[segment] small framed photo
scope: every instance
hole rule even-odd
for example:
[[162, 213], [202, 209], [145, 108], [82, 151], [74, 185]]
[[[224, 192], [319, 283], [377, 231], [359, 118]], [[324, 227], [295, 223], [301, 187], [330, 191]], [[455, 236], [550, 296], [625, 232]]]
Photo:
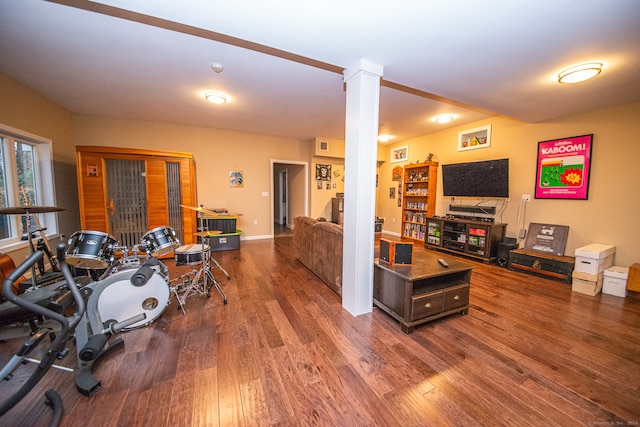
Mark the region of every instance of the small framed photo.
[[491, 143], [491, 125], [481, 127], [459, 132], [458, 137], [458, 151], [463, 151], [489, 147]]
[[243, 180], [243, 171], [239, 170], [232, 170], [230, 171], [229, 172], [229, 186], [232, 188], [242, 188], [244, 183]]
[[320, 140], [319, 142], [318, 140], [318, 151], [324, 152], [328, 152], [329, 150], [329, 142]]
[[391, 150], [390, 163], [406, 161], [408, 158], [408, 146], [405, 145]]

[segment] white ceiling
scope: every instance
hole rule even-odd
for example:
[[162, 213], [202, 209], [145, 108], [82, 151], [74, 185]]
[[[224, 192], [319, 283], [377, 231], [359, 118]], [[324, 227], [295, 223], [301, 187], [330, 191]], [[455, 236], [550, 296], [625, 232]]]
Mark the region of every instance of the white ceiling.
[[[363, 58], [384, 67], [380, 112], [381, 133], [391, 133], [399, 141], [443, 129], [431, 120], [438, 113], [453, 113], [459, 117], [450, 127], [500, 114], [532, 123], [619, 104], [640, 100], [640, 0], [393, 0], [326, 0], [319, 2], [292, 0], [181, 0], [105, 0], [99, 3], [80, 0], [0, 0], [0, 70], [73, 112], [210, 127], [304, 139], [317, 136], [343, 139], [345, 99], [342, 71]], [[595, 80], [574, 85], [558, 85], [555, 74], [569, 65], [595, 60], [605, 63], [604, 71]], [[225, 106], [207, 104], [201, 96], [205, 90], [223, 90], [232, 98]], [[218, 75], [210, 69], [213, 62], [221, 63], [225, 70]]]

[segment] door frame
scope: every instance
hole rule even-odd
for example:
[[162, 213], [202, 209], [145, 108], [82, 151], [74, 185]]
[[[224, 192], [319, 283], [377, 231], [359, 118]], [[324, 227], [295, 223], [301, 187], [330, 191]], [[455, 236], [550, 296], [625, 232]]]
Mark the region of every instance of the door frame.
[[[304, 215], [309, 216], [309, 163], [302, 161], [285, 160], [279, 159], [270, 159], [270, 189], [271, 187], [270, 196], [270, 237], [274, 238], [274, 229], [275, 215], [274, 211], [275, 185], [274, 168], [276, 164], [303, 166], [304, 168]], [[288, 190], [288, 200], [291, 200], [291, 194]]]

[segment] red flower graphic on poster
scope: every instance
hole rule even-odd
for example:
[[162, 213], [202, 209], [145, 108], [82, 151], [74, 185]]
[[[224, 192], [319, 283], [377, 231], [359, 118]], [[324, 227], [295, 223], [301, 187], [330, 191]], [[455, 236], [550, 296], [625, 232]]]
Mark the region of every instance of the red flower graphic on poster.
[[535, 198], [562, 199], [588, 199], [589, 175], [591, 161], [592, 141], [593, 134], [580, 136], [539, 142], [538, 147], [537, 173], [536, 180]]
[[575, 169], [571, 168], [573, 169], [568, 169], [564, 171], [560, 178], [562, 183], [568, 186], [578, 186], [582, 185], [582, 169]]

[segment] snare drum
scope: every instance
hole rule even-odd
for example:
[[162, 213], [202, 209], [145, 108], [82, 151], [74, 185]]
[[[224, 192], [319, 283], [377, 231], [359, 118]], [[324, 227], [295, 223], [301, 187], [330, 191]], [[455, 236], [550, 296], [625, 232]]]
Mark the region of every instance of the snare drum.
[[97, 231], [83, 231], [74, 232], [69, 239], [66, 254], [67, 263], [76, 268], [91, 269], [103, 269], [109, 266], [113, 261], [113, 254], [114, 250], [117, 246], [117, 241], [112, 235]]
[[149, 325], [161, 315], [169, 303], [170, 297], [170, 289], [167, 278], [168, 271], [163, 264], [163, 270], [159, 273], [155, 271], [144, 286], [134, 286], [131, 282], [131, 277], [139, 270], [135, 268], [128, 268], [118, 272], [104, 279], [95, 285], [101, 287], [101, 292], [98, 293], [97, 310], [103, 321], [113, 320], [121, 322], [141, 314], [147, 314], [145, 319], [123, 328], [123, 332]]
[[204, 259], [208, 258], [210, 253], [210, 249], [209, 245], [205, 244], [190, 244], [182, 246], [175, 249], [175, 261], [177, 266], [190, 265], [201, 263], [203, 260], [203, 253], [205, 258]]
[[162, 227], [158, 227], [146, 233], [141, 240], [140, 249], [150, 255], [156, 257], [163, 256], [170, 253], [172, 250], [179, 245], [179, 241], [176, 236], [175, 231], [170, 227], [164, 226]]

